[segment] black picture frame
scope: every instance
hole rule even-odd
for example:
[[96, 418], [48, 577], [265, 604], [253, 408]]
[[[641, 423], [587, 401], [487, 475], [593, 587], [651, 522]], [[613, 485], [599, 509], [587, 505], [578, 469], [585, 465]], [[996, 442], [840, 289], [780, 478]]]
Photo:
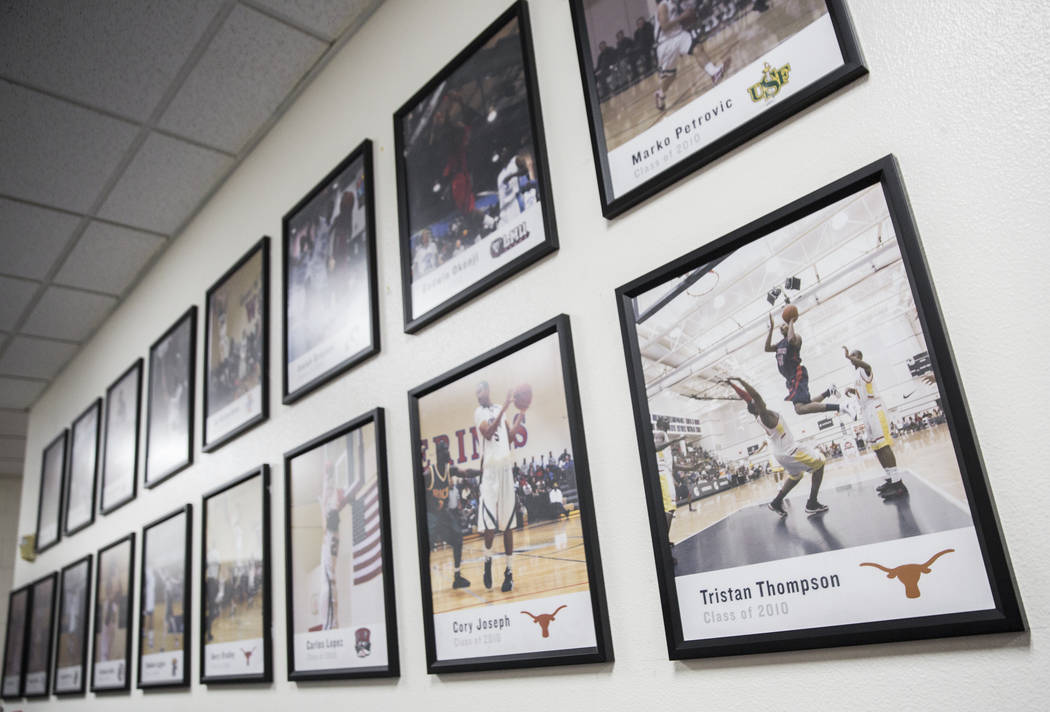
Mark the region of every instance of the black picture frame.
[[[386, 458], [384, 412], [382, 408], [375, 408], [289, 451], [284, 454], [284, 521], [286, 630], [288, 681], [340, 680], [397, 677], [400, 675], [392, 541], [389, 507], [389, 490]], [[379, 530], [382, 561], [380, 572], [382, 576], [385, 635], [387, 658], [386, 664], [363, 667], [336, 667], [312, 670], [297, 669], [296, 664], [294, 636], [295, 589], [292, 534], [293, 526], [292, 508], [293, 496], [293, 460], [341, 437], [346, 436], [370, 424], [374, 426], [376, 460]]]
[[[586, 107], [596, 174], [603, 214], [608, 219], [615, 218], [707, 165], [869, 73], [844, 0], [827, 0], [827, 6], [843, 60], [842, 65], [805, 86], [803, 90], [777, 103], [669, 167], [618, 195], [612, 195], [613, 188], [602, 118], [583, 0], [571, 0], [570, 5], [582, 85]], [[746, 100], [746, 90], [739, 98], [740, 103]], [[756, 82], [764, 78], [758, 73], [754, 78]], [[673, 127], [669, 127], [667, 136], [670, 140]], [[674, 150], [676, 145], [668, 143], [667, 149]], [[703, 93], [691, 101], [702, 100]], [[650, 67], [655, 74], [655, 63]], [[647, 74], [639, 82], [651, 76]]]
[[[1027, 625], [984, 466], [933, 285], [897, 161], [891, 154], [626, 284], [616, 290], [649, 515], [669, 658], [680, 659], [781, 651], [1025, 630]], [[881, 186], [925, 339], [929, 347], [931, 365], [947, 421], [995, 608], [920, 616], [714, 638], [686, 640], [683, 634], [675, 585], [675, 575], [662, 503], [651, 422], [637, 334], [633, 326], [635, 297], [703, 265], [715, 264], [740, 248], [872, 186]], [[644, 320], [659, 306], [659, 302], [639, 315]]]
[[[273, 681], [272, 646], [272, 564], [270, 544], [270, 466], [264, 464], [204, 494], [202, 499], [199, 597], [200, 608], [198, 637], [199, 683], [207, 685], [250, 683], [268, 683]], [[207, 578], [208, 564], [208, 508], [210, 500], [251, 481], [260, 477], [262, 497], [259, 503], [262, 527], [261, 557], [262, 569], [261, 591], [263, 600], [260, 607], [262, 616], [263, 672], [259, 674], [209, 675], [207, 671], [208, 620], [209, 610]]]
[[[108, 515], [136, 498], [137, 490], [140, 446], [143, 359], [139, 358], [107, 388], [105, 402], [106, 403], [103, 428], [104, 434], [104, 444], [101, 456], [101, 490], [98, 496], [101, 515]], [[132, 460], [130, 466], [130, 472], [125, 476], [129, 478], [130, 488], [128, 493], [112, 502], [107, 502], [106, 497], [107, 482], [111, 475], [108, 460], [114, 444], [113, 435], [110, 431], [110, 421], [113, 410], [113, 393], [122, 386], [127, 378], [135, 378], [134, 427]]]
[[[44, 448], [41, 460], [41, 472], [39, 482], [37, 516], [34, 545], [37, 554], [44, 552], [60, 542], [62, 535], [63, 505], [68, 467], [68, 451], [69, 429], [64, 429]], [[54, 526], [55, 532], [54, 538], [41, 544], [41, 528], [50, 525], [44, 521], [44, 513], [45, 503], [48, 498], [54, 498], [56, 506]], [[53, 493], [46, 491], [47, 473], [49, 458], [56, 449], [60, 449], [60, 471], [58, 476], [57, 491]]]
[[[381, 351], [380, 339], [376, 248], [375, 205], [372, 141], [366, 138], [319, 182], [291, 209], [282, 217], [282, 364], [283, 404], [290, 404], [330, 382]], [[363, 169], [364, 215], [366, 223], [364, 235], [366, 282], [367, 306], [370, 343], [353, 353], [349, 353], [332, 365], [300, 385], [292, 388], [289, 375], [290, 353], [290, 334], [289, 315], [292, 274], [291, 270], [292, 222], [352, 167], [360, 160]], [[339, 305], [344, 309], [349, 305]]]
[[[202, 451], [213, 452], [268, 419], [269, 414], [270, 272], [270, 238], [264, 235], [231, 267], [206, 292], [204, 315], [204, 343], [202, 372], [203, 392], [203, 403], [201, 419], [202, 435]], [[261, 253], [260, 279], [259, 322], [260, 335], [258, 352], [255, 356], [258, 360], [260, 372], [260, 412], [225, 431], [210, 437], [208, 432], [209, 404], [209, 393], [212, 376], [209, 367], [212, 337], [211, 331], [213, 298], [220, 289], [255, 257]]]
[[[54, 672], [52, 678], [52, 693], [58, 697], [82, 695], [85, 691], [88, 666], [88, 640], [90, 632], [92, 573], [93, 554], [89, 554], [61, 568], [58, 592], [59, 600], [58, 605], [57, 632], [55, 638]], [[66, 689], [60, 688], [60, 677], [62, 666], [60, 666], [62, 625], [67, 616], [65, 590], [66, 580], [73, 570], [81, 566], [85, 566], [83, 594], [79, 611], [75, 614], [80, 623], [79, 670], [76, 674], [76, 684]]]
[[[399, 109], [394, 114], [395, 159], [397, 183], [401, 278], [405, 333], [415, 333], [471, 300], [556, 251], [559, 246], [537, 79], [528, 9], [526, 0], [518, 0], [495, 20], [447, 64]], [[505, 27], [515, 20], [518, 24], [521, 44], [524, 81], [539, 198], [541, 204], [544, 241], [505, 263], [458, 292], [418, 315], [414, 312], [412, 297], [412, 266], [411, 241], [413, 229], [409, 213], [409, 177], [405, 159], [406, 149], [402, 124], [411, 112], [472, 58]]]
[[[196, 368], [197, 308], [195, 304], [181, 315], [172, 326], [151, 345], [149, 351], [149, 377], [147, 387], [146, 425], [145, 440], [145, 453], [143, 469], [143, 484], [148, 489], [155, 487], [192, 465], [194, 460], [194, 412], [196, 389]], [[189, 331], [187, 348], [188, 352], [185, 362], [186, 394], [187, 409], [186, 418], [186, 457], [163, 470], [151, 479], [151, 445], [153, 438], [152, 430], [154, 403], [159, 394], [155, 393], [154, 369], [156, 364], [155, 355], [162, 344], [174, 336], [187, 322]]]
[[[56, 588], [58, 579], [57, 572], [52, 572], [31, 583], [32, 593], [27, 622], [27, 645], [23, 687], [23, 696], [27, 699], [41, 699], [49, 697], [52, 677], [52, 661]], [[43, 648], [43, 670], [35, 673], [28, 670], [34, 656], [34, 638], [37, 638], [35, 615], [38, 607], [43, 601], [46, 608], [46, 631], [38, 642]], [[42, 674], [43, 678], [39, 691], [31, 691], [30, 686], [33, 682], [29, 679], [32, 674]], [[50, 596], [42, 595], [40, 587], [50, 583]]]
[[[91, 665], [91, 679], [90, 690], [95, 693], [128, 692], [131, 688], [131, 657], [134, 599], [135, 532], [131, 532], [99, 550], [96, 555], [96, 572], [92, 635], [93, 639]], [[102, 662], [118, 662], [118, 679], [122, 679], [118, 685], [101, 686], [97, 684], [96, 675], [101, 662], [96, 659], [99, 653], [99, 637], [103, 632], [100, 627], [106, 625], [107, 615], [100, 613], [104, 553], [125, 545], [128, 547], [126, 590], [126, 600], [122, 602], [125, 627], [123, 660], [116, 659]], [[115, 616], [121, 616], [121, 602], [118, 601]]]
[[[569, 316], [561, 314], [441, 375], [409, 391], [408, 396], [419, 559], [424, 629], [428, 674], [612, 662], [613, 653], [593, 498]], [[419, 445], [421, 441], [420, 400], [479, 370], [551, 336], [557, 337], [572, 454], [575, 461], [575, 471], [595, 639], [593, 648], [515, 654], [439, 661], [436, 649], [430, 568], [430, 541], [427, 518], [427, 493], [423, 483], [423, 464]]]
[[[31, 600], [32, 590], [31, 585], [26, 585], [13, 590], [9, 594], [8, 614], [4, 642], [4, 665], [0, 679], [4, 683], [0, 687], [0, 699], [11, 700], [20, 699], [23, 695], [26, 659], [28, 647], [28, 622], [25, 618], [31, 607]], [[22, 620], [23, 624], [21, 631], [21, 642], [15, 646], [19, 650], [12, 650], [12, 620]], [[7, 680], [7, 671], [12, 658], [18, 658], [18, 670], [13, 691], [10, 686], [11, 681]], [[10, 615], [10, 611], [14, 610], [16, 596], [25, 596], [24, 610], [22, 617]]]
[[[99, 473], [101, 465], [102, 399], [97, 397], [74, 421], [69, 430], [70, 436], [67, 483], [65, 490], [65, 506], [63, 515], [64, 533], [67, 538], [94, 523], [95, 517]], [[80, 522], [70, 523], [70, 503], [75, 495], [76, 474], [75, 469], [79, 425], [92, 415], [96, 421], [91, 444], [93, 461], [90, 474], [90, 492], [87, 518]]]
[[[192, 648], [192, 549], [193, 509], [191, 504], [187, 504], [158, 518], [142, 527], [141, 562], [139, 574], [139, 603], [138, 607], [139, 639], [136, 649], [136, 671], [137, 688], [142, 689], [182, 688], [190, 686], [190, 673]], [[181, 642], [183, 655], [180, 675], [174, 679], [149, 682], [143, 680], [143, 646], [144, 624], [146, 608], [147, 580], [146, 576], [149, 546], [149, 533], [151, 529], [170, 521], [178, 517], [185, 517], [184, 529], [182, 584], [181, 589], [182, 610], [181, 614], [182, 624]], [[165, 595], [165, 605], [168, 605], [170, 590]], [[164, 650], [165, 655], [170, 655], [176, 649]]]

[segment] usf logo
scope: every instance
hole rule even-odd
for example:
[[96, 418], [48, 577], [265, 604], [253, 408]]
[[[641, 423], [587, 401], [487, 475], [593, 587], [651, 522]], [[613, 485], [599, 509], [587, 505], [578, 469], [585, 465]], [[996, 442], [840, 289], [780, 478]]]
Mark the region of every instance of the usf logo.
[[748, 88], [749, 96], [753, 102], [772, 99], [779, 93], [784, 85], [788, 83], [791, 68], [789, 63], [776, 70], [765, 62], [763, 70], [763, 78]]

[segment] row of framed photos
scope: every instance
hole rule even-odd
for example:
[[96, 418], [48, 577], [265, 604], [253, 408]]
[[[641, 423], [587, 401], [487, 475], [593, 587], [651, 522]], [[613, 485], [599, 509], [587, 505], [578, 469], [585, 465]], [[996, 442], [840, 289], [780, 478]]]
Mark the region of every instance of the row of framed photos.
[[[866, 73], [843, 0], [797, 0], [781, 3], [728, 2], [715, 11], [703, 3], [661, 0], [653, 17], [639, 17], [633, 45], [618, 44], [616, 63], [602, 59], [600, 34], [623, 20], [620, 3], [572, 1], [571, 6], [605, 215], [613, 216]], [[393, 114], [405, 331], [413, 333], [559, 249], [527, 3], [521, 0], [510, 7]], [[372, 145], [367, 139], [305, 195], [282, 219], [282, 349], [283, 403], [290, 404], [380, 352]], [[106, 390], [104, 422], [101, 399], [94, 402], [44, 450], [35, 547], [39, 553], [92, 523], [97, 510], [106, 515], [137, 496], [143, 363], [140, 358]], [[211, 452], [267, 419], [269, 410], [270, 239], [265, 236], [207, 290], [205, 304], [202, 451]], [[143, 482], [153, 487], [193, 464], [197, 308], [191, 308], [150, 347]], [[662, 99], [654, 104], [636, 101], [655, 87]]]
[[[896, 161], [890, 155], [616, 289], [669, 656], [687, 658], [1022, 630], [1026, 624], [979, 449]], [[429, 673], [610, 661], [612, 646], [569, 317], [561, 315], [408, 392], [424, 634]], [[399, 674], [382, 411], [377, 409], [284, 454], [285, 592], [289, 679], [304, 680]], [[199, 593], [201, 680], [207, 682], [270, 680], [271, 676], [268, 465], [203, 497]], [[190, 508], [185, 508], [144, 528], [139, 611], [140, 684], [186, 684]], [[133, 537], [99, 551], [95, 601], [95, 687], [113, 660], [128, 668]], [[12, 614], [6, 640], [5, 681], [36, 690], [51, 634], [33, 642], [37, 605], [54, 597], [54, 575], [12, 595]], [[59, 635], [56, 679], [61, 683], [68, 640]], [[86, 624], [86, 616], [61, 614], [59, 629]], [[66, 609], [84, 611], [86, 592]], [[794, 490], [805, 479], [808, 495]]]

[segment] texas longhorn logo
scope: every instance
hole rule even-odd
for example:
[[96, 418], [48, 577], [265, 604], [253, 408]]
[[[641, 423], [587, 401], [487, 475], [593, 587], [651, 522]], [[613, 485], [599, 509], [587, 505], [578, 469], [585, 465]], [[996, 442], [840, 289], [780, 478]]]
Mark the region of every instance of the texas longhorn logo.
[[253, 646], [250, 650], [246, 650], [242, 648], [240, 649], [243, 655], [245, 656], [246, 666], [250, 666], [250, 660], [252, 655], [257, 648]]
[[752, 101], [757, 102], [774, 98], [788, 82], [791, 69], [790, 64], [786, 64], [777, 70], [765, 62], [763, 70], [763, 79], [748, 88], [748, 92]]
[[932, 556], [928, 561], [922, 564], [904, 564], [891, 569], [876, 563], [866, 562], [859, 565], [877, 568], [887, 573], [887, 578], [897, 578], [905, 586], [905, 593], [908, 598], [917, 598], [921, 595], [918, 585], [918, 581], [922, 574], [930, 574], [931, 566], [940, 556], [956, 551], [953, 549], [945, 549]]
[[555, 620], [556, 614], [561, 610], [567, 607], [567, 605], [563, 604], [549, 614], [534, 615], [527, 611], [521, 611], [521, 613], [529, 616], [536, 623], [541, 627], [542, 637], [546, 638], [549, 637], [549, 624]]

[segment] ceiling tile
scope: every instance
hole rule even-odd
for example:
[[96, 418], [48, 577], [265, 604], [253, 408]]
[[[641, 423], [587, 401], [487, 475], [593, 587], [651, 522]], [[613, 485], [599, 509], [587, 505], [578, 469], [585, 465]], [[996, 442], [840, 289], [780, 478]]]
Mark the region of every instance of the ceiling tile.
[[41, 279], [46, 276], [71, 236], [81, 218], [71, 215], [15, 201], [0, 198], [0, 272], [35, 279]]
[[141, 121], [148, 119], [222, 5], [221, 0], [114, 0], [72, 3], [67, 0], [5, 0], [0, 6], [0, 65], [5, 76]]
[[13, 329], [19, 318], [28, 305], [39, 286], [39, 284], [22, 280], [0, 277], [0, 329]]
[[0, 410], [0, 435], [15, 435], [24, 436], [27, 431], [28, 423], [28, 413], [8, 410]]
[[158, 124], [163, 128], [234, 153], [238, 152], [272, 114], [296, 84], [328, 47], [325, 43], [239, 4], [232, 12], [174, 98]]
[[362, 13], [369, 12], [380, 4], [382, 0], [256, 0], [258, 5], [266, 7], [274, 13], [329, 39], [333, 40], [342, 34], [353, 21]]
[[7, 376], [16, 376], [47, 379], [53, 378], [79, 348], [74, 344], [17, 335], [0, 356], [0, 374]]
[[90, 335], [117, 302], [115, 298], [51, 285], [33, 309], [21, 331], [27, 334], [78, 341], [82, 341]]
[[136, 126], [0, 80], [0, 172], [0, 192], [15, 197], [82, 212], [90, 209], [137, 134]]
[[163, 135], [154, 133], [149, 136], [109, 195], [99, 212], [100, 217], [167, 234], [173, 233], [197, 206], [200, 201], [224, 174], [233, 160], [227, 156]]
[[7, 408], [24, 409], [34, 402], [43, 390], [46, 384], [41, 381], [33, 381], [15, 378], [0, 377], [0, 408]]
[[121, 295], [135, 278], [143, 267], [164, 243], [164, 238], [135, 230], [94, 221], [90, 224], [73, 249], [54, 278], [55, 283]]
[[19, 460], [23, 459], [25, 450], [25, 438], [6, 438], [0, 437], [0, 460]]

